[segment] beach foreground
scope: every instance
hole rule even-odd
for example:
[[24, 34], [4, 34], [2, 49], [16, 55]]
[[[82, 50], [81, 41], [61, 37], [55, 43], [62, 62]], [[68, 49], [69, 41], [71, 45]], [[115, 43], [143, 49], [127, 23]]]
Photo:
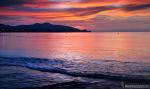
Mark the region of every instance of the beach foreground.
[[100, 82], [92, 83], [86, 83], [75, 81], [70, 81], [72, 82], [61, 83], [47, 86], [37, 87], [20, 88], [21, 89], [125, 89], [121, 87], [120, 86], [116, 86], [104, 84], [98, 83]]
[[[145, 82], [140, 80], [139, 81], [137, 80], [120, 81], [116, 80], [106, 79], [101, 78], [99, 79], [93, 78], [89, 78], [87, 79], [83, 77], [76, 77], [65, 75], [58, 73], [46, 72], [42, 72], [38, 70], [33, 70], [29, 68], [15, 66], [5, 65], [0, 65], [1, 66], [0, 68], [1, 72], [0, 75], [1, 81], [0, 79], [1, 89], [126, 89], [122, 83], [127, 83], [136, 84], [148, 85], [149, 87], [150, 82], [145, 80]], [[143, 89], [150, 89], [148, 88], [140, 88]]]
[[[1, 66], [0, 70], [1, 70], [0, 76], [1, 78], [0, 83], [4, 85], [1, 85], [1, 87], [3, 89], [123, 89], [119, 82], [117, 83], [108, 82], [104, 81], [95, 81], [91, 82], [85, 81], [77, 80], [77, 78], [71, 79], [66, 80], [64, 79], [61, 81], [59, 80], [61, 80], [57, 74], [53, 73], [49, 74], [49, 78], [44, 77], [39, 71], [34, 71], [30, 72], [30, 69], [19, 67], [20, 68], [13, 66]], [[29, 74], [32, 73], [35, 75], [32, 75], [31, 74], [29, 78]], [[22, 73], [23, 71], [28, 73]], [[62, 77], [63, 79], [65, 77], [63, 75]], [[28, 76], [26, 80], [25, 77], [27, 76]], [[36, 78], [33, 77], [36, 76]], [[46, 76], [46, 73], [45, 74]], [[58, 76], [55, 76], [56, 75]], [[32, 76], [32, 79], [31, 77]]]

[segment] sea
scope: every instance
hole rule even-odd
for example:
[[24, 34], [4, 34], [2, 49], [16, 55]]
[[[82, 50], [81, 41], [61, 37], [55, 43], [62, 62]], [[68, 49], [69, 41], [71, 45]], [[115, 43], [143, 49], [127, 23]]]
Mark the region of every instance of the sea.
[[72, 33], [66, 32], [61, 33], [0, 33], [0, 89], [13, 89], [31, 87], [37, 87], [51, 85], [66, 82], [73, 81], [90, 82], [88, 83], [100, 82], [103, 84], [108, 84], [113, 85], [120, 86], [123, 81], [131, 80], [150, 81], [150, 32], [70, 32]]

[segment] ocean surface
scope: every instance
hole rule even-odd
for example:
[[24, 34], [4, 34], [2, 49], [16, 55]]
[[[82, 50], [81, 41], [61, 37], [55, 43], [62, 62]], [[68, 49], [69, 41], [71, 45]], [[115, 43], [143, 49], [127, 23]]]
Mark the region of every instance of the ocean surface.
[[89, 33], [0, 33], [0, 89], [12, 89], [28, 87], [33, 87], [49, 85], [65, 82], [71, 81], [94, 82], [98, 82], [116, 85], [125, 80], [135, 79], [136, 80], [150, 80], [150, 32], [91, 32]]

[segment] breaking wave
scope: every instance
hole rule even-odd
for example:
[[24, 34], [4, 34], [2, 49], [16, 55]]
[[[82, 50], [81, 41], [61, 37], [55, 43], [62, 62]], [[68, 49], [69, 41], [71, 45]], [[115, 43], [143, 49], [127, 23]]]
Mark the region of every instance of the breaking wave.
[[[52, 59], [36, 58], [32, 58], [20, 57], [16, 58], [4, 57], [0, 57], [0, 66], [10, 66], [23, 67], [43, 72], [47, 72], [64, 74], [77, 77], [95, 78], [103, 78], [117, 80], [129, 80], [150, 81], [150, 66], [137, 63], [127, 62], [113, 61], [105, 60], [89, 62], [81, 63], [70, 61], [63, 60], [59, 59]], [[146, 71], [146, 75], [145, 73]]]

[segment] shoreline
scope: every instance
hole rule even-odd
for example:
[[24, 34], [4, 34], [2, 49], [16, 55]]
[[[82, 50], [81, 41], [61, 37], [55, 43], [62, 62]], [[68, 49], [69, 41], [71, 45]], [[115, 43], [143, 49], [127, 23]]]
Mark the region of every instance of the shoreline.
[[[23, 86], [19, 88], [18, 87], [14, 88], [10, 88], [13, 89], [126, 89], [122, 87], [127, 84], [134, 84], [139, 85], [141, 84], [146, 85], [150, 85], [150, 82], [138, 81], [132, 80], [134, 81], [119, 81], [115, 80], [103, 81], [94, 81], [92, 82], [88, 81], [90, 82], [86, 81], [81, 81], [77, 79], [72, 79], [74, 80], [67, 81], [63, 81], [57, 82], [59, 81], [50, 84], [44, 85], [43, 85], [39, 83], [39, 85], [31, 86], [33, 85], [29, 86], [25, 86], [20, 83], [19, 85]], [[6, 76], [7, 75], [18, 73], [16, 72], [20, 70], [23, 68], [24, 70], [24, 67], [21, 67], [17, 68], [13, 66], [9, 66], [11, 68], [8, 68], [9, 70], [2, 73], [2, 74]], [[4, 69], [5, 70], [6, 70], [8, 66], [5, 66]], [[30, 69], [27, 69], [27, 71], [30, 71]], [[125, 85], [122, 86], [122, 82]], [[46, 78], [49, 80], [52, 80], [48, 78]], [[39, 71], [34, 72], [36, 73], [36, 72], [38, 73]], [[21, 82], [22, 80], [17, 81], [19, 82], [19, 81]], [[54, 77], [57, 78], [57, 76]], [[112, 82], [109, 82], [110, 81]]]
[[92, 83], [83, 82], [75, 81], [70, 81], [72, 82], [67, 82], [61, 83], [50, 85], [38, 87], [33, 87], [19, 88], [17, 89], [124, 89], [120, 86], [109, 85], [105, 84], [107, 85], [103, 84], [99, 83], [100, 82]]

